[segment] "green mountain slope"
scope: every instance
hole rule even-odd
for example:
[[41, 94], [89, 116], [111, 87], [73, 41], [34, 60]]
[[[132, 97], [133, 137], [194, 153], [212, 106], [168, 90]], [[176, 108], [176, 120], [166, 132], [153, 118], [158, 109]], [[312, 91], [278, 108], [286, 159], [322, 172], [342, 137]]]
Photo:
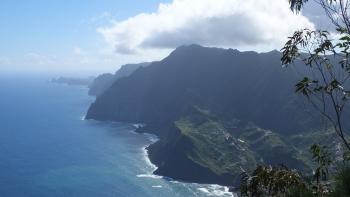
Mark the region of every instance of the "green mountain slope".
[[305, 150], [301, 150], [301, 146], [295, 146], [290, 136], [302, 133], [321, 126], [319, 116], [312, 116], [312, 110], [305, 107], [304, 100], [294, 93], [294, 85], [300, 77], [293, 72], [282, 68], [280, 64], [280, 53], [276, 51], [267, 53], [245, 52], [229, 49], [208, 48], [195, 45], [191, 45], [178, 48], [163, 60], [138, 69], [129, 76], [118, 79], [102, 94], [95, 101], [90, 107], [86, 117], [90, 119], [137, 123], [143, 123], [148, 125], [138, 131], [153, 133], [159, 136], [160, 140], [149, 147], [150, 158], [159, 168], [155, 173], [186, 181], [231, 185], [238, 180], [242, 169], [247, 170], [253, 169], [258, 163], [273, 164], [282, 164], [305, 171], [310, 171], [310, 167], [305, 160]]

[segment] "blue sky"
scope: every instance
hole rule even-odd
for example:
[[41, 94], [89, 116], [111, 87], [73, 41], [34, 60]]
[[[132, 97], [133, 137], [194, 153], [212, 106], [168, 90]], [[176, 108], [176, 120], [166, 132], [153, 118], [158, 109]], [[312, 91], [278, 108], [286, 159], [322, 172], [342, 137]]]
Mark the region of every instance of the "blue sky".
[[68, 45], [80, 45], [89, 46], [94, 45], [90, 42], [96, 37], [95, 27], [109, 21], [101, 16], [106, 13], [111, 13], [116, 20], [122, 20], [128, 17], [144, 11], [151, 11], [156, 10], [160, 0], [149, 0], [145, 1], [135, 0], [129, 0], [125, 1], [117, 0], [91, 0], [87, 1], [71, 0], [35, 0], [31, 1], [13, 0], [2, 0], [0, 8], [0, 24], [2, 28], [0, 32], [1, 39], [0, 53], [9, 55], [32, 50], [39, 51], [43, 50], [49, 52], [64, 52], [61, 50], [67, 49]]
[[126, 0], [128, 1], [115, 0], [34, 0], [26, 1], [20, 0], [2, 0], [0, 8], [0, 23], [1, 27], [0, 35], [2, 39], [0, 49], [0, 54], [11, 55], [33, 51], [43, 51], [51, 53], [63, 53], [68, 50], [69, 45], [73, 46], [80, 45], [90, 47], [95, 44], [93, 42], [97, 35], [95, 30], [96, 26], [108, 22], [107, 18], [100, 17], [105, 13], [111, 13], [116, 20], [122, 20], [128, 17], [144, 11], [151, 11], [156, 10], [160, 0], [148, 0], [144, 1], [136, 0]]
[[[102, 36], [95, 30], [100, 26], [108, 25], [112, 19], [120, 21], [142, 12], [151, 12], [156, 10], [160, 2], [168, 2], [165, 0], [89, 0], [25, 0], [2, 0], [0, 8], [0, 24], [1, 28], [0, 35], [0, 57], [11, 59], [20, 59], [28, 54], [39, 54], [43, 56], [53, 56], [59, 58], [65, 58], [73, 53], [75, 48], [81, 48], [87, 51], [93, 52], [97, 50], [98, 46], [103, 44]], [[27, 66], [21, 64], [31, 64], [30, 62], [18, 61], [11, 67]]]
[[52, 71], [67, 70], [73, 70], [77, 71], [90, 70], [96, 72], [114, 72], [121, 64], [157, 60], [163, 58], [177, 46], [194, 43], [209, 46], [232, 48], [243, 50], [267, 51], [280, 48], [286, 37], [298, 28], [313, 27], [314, 23], [311, 18], [317, 17], [317, 13], [307, 16], [292, 14], [288, 8], [287, 0], [268, 0], [264, 1], [248, 0], [125, 0], [11, 0], [1, 0], [0, 13], [0, 69], [27, 71], [46, 70]]

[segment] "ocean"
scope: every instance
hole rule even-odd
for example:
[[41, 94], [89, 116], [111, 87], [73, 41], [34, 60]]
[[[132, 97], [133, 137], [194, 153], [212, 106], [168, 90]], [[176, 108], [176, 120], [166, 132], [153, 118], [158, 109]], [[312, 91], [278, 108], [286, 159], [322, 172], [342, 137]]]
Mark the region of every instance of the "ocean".
[[181, 182], [158, 176], [152, 174], [156, 167], [148, 160], [145, 148], [156, 140], [156, 136], [134, 133], [135, 126], [130, 124], [90, 121], [84, 120], [84, 115], [94, 98], [88, 96], [86, 87], [71, 86], [55, 84], [50, 82], [51, 77], [43, 74], [25, 74], [0, 74], [0, 197], [59, 197], [64, 196], [71, 197], [145, 197], [152, 196], [156, 197], [199, 196], [232, 196], [225, 187], [214, 185], [207, 185]]

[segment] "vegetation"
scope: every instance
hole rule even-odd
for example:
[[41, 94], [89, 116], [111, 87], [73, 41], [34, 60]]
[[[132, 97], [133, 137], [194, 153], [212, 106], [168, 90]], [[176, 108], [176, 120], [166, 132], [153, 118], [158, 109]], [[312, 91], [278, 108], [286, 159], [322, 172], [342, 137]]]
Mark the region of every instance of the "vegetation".
[[350, 196], [350, 167], [348, 164], [340, 167], [340, 168], [334, 179], [335, 181], [334, 186], [335, 184], [334, 192], [333, 190], [332, 196], [337, 197], [343, 197]]
[[[312, 30], [306, 29], [297, 31], [290, 37], [288, 41], [282, 49], [283, 55], [281, 60], [283, 64], [287, 66], [299, 59], [304, 62], [309, 74], [296, 84], [296, 91], [304, 95], [311, 103], [333, 127], [335, 131], [342, 141], [345, 147], [350, 151], [350, 145], [346, 137], [349, 130], [345, 117], [349, 115], [347, 104], [350, 97], [350, 85], [349, 81], [350, 77], [350, 29], [349, 10], [350, 0], [318, 0], [317, 2], [323, 7], [326, 14], [332, 23], [336, 28], [336, 36], [330, 36], [330, 32], [319, 30]], [[308, 0], [290, 0], [291, 8], [298, 12]]]
[[304, 182], [302, 178], [298, 172], [294, 170], [290, 170], [284, 166], [273, 167], [269, 166], [267, 167], [263, 166], [259, 166], [250, 176], [245, 172], [242, 173], [242, 183], [240, 188], [242, 196], [290, 196], [287, 194], [295, 194], [300, 192], [305, 193], [309, 193]]
[[[300, 149], [291, 144], [290, 141], [281, 136], [274, 132], [269, 130], [265, 130], [251, 124], [241, 128], [240, 132], [234, 134], [247, 145], [246, 148], [252, 151], [256, 160], [259, 165], [264, 164], [278, 165], [284, 163], [288, 163], [289, 166], [298, 169], [303, 172], [307, 173], [311, 173], [311, 165], [308, 165], [306, 157], [302, 154], [304, 146]], [[244, 169], [247, 170], [247, 168]]]
[[339, 181], [334, 190], [332, 190], [330, 175], [331, 166], [333, 159], [326, 146], [314, 145], [310, 149], [313, 156], [313, 160], [316, 165], [313, 176], [305, 176], [297, 171], [296, 170], [292, 170], [284, 166], [273, 167], [269, 166], [268, 167], [260, 166], [250, 175], [246, 172], [242, 172], [241, 192], [242, 196], [314, 196], [330, 196], [335, 195], [335, 191], [338, 191], [338, 194], [342, 194], [343, 190], [342, 187], [346, 187], [344, 181], [349, 176], [340, 171]]
[[300, 153], [301, 151], [297, 149], [279, 135], [272, 131], [259, 128], [252, 123], [239, 125], [234, 130], [230, 130], [229, 125], [233, 126], [227, 122], [223, 123], [208, 111], [197, 107], [187, 116], [182, 118], [175, 123], [176, 127], [180, 130], [182, 135], [191, 141], [193, 145], [192, 150], [186, 154], [191, 160], [205, 167], [210, 169], [217, 174], [231, 173], [237, 176], [242, 169], [251, 171], [259, 165], [266, 163], [277, 165], [285, 161], [293, 167], [299, 169], [304, 172], [311, 172], [310, 166], [306, 165]]
[[[325, 146], [314, 144], [310, 149], [315, 166], [313, 176], [309, 178], [294, 170], [291, 170], [285, 167], [266, 167], [260, 166], [253, 172], [251, 176], [246, 172], [242, 173], [241, 194], [244, 196], [350, 196], [350, 169], [348, 165], [350, 146], [348, 134], [349, 128], [347, 119], [349, 115], [347, 104], [350, 98], [350, 85], [349, 81], [350, 77], [350, 24], [349, 15], [350, 1], [346, 0], [316, 0], [323, 7], [326, 14], [331, 21], [335, 28], [337, 36], [331, 36], [329, 32], [320, 30], [311, 30], [307, 29], [296, 31], [293, 36], [289, 37], [288, 41], [282, 49], [282, 63], [286, 66], [292, 65], [296, 61], [303, 61], [305, 66], [302, 70], [306, 70], [309, 75], [303, 77], [296, 85], [296, 92], [300, 93], [305, 96], [312, 105], [326, 120], [332, 126], [335, 133], [341, 141], [345, 150], [341, 151], [345, 154], [341, 158], [343, 165], [338, 171], [334, 170], [334, 166], [339, 162], [333, 156], [337, 154], [334, 149], [329, 149]], [[298, 13], [309, 0], [290, 0], [290, 5], [292, 10]], [[310, 135], [320, 137], [316, 132]], [[329, 132], [325, 135], [332, 136]], [[295, 138], [300, 138], [300, 136], [295, 136]]]
[[274, 51], [268, 53], [240, 52], [236, 50], [229, 50], [192, 45], [178, 48], [165, 59], [133, 72], [130, 76], [121, 78], [114, 82], [103, 94], [97, 97], [96, 102], [92, 104], [86, 117], [101, 120], [143, 123], [148, 126], [139, 131], [150, 132], [159, 136], [159, 141], [149, 147], [150, 160], [158, 166], [156, 174], [165, 176], [184, 181], [230, 185], [238, 186], [241, 168], [247, 171], [252, 171], [259, 165], [269, 164], [276, 165], [286, 162], [293, 168], [311, 174], [311, 166], [307, 161], [305, 153], [309, 149], [302, 146], [296, 147], [291, 140], [290, 136], [308, 131], [316, 126], [320, 125], [320, 121], [298, 106], [304, 106], [303, 100], [293, 92], [293, 84], [299, 79], [292, 73], [287, 71], [280, 66], [281, 53]]
[[[242, 147], [238, 146], [239, 142], [235, 139], [224, 129], [220, 123], [210, 120], [204, 122], [199, 125], [196, 125], [188, 120], [184, 119], [176, 122], [176, 126], [181, 130], [182, 134], [188, 137], [193, 143], [194, 147], [193, 152], [189, 155], [190, 159], [213, 170], [215, 173], [220, 174], [231, 172], [240, 172], [240, 166], [243, 165], [247, 166], [247, 168], [252, 169], [256, 166], [255, 164], [255, 160], [250, 151], [241, 151]], [[218, 134], [218, 132], [223, 132], [226, 134]]]

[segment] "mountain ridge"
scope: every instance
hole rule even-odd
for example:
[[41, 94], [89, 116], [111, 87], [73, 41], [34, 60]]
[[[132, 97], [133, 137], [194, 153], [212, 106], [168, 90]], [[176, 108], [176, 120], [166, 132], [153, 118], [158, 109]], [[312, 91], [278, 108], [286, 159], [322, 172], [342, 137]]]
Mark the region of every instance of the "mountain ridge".
[[126, 64], [121, 66], [120, 69], [113, 74], [109, 73], [105, 73], [100, 75], [94, 79], [94, 80], [89, 86], [89, 90], [88, 94], [91, 96], [100, 96], [106, 90], [117, 80], [121, 78], [126, 77], [132, 74], [133, 72], [142, 67], [146, 67], [152, 63], [146, 62], [143, 63], [133, 64]]
[[[237, 184], [241, 168], [252, 170], [258, 163], [277, 164], [289, 162], [293, 168], [310, 171], [310, 167], [303, 160], [303, 155], [296, 147], [286, 140], [287, 136], [305, 131], [318, 125], [320, 120], [310, 116], [311, 111], [303, 107], [304, 101], [294, 94], [294, 85], [299, 77], [281, 67], [280, 62], [280, 53], [276, 51], [266, 53], [246, 52], [231, 49], [209, 48], [196, 45], [180, 46], [161, 61], [152, 63], [146, 67], [141, 67], [128, 76], [117, 80], [91, 105], [86, 117], [90, 119], [137, 123], [144, 123], [146, 127], [138, 129], [138, 132], [148, 132], [158, 135], [160, 140], [148, 148], [151, 161], [158, 166], [157, 174], [166, 176], [185, 181], [204, 183], [213, 183], [225, 185]], [[270, 156], [272, 150], [278, 157]]]

